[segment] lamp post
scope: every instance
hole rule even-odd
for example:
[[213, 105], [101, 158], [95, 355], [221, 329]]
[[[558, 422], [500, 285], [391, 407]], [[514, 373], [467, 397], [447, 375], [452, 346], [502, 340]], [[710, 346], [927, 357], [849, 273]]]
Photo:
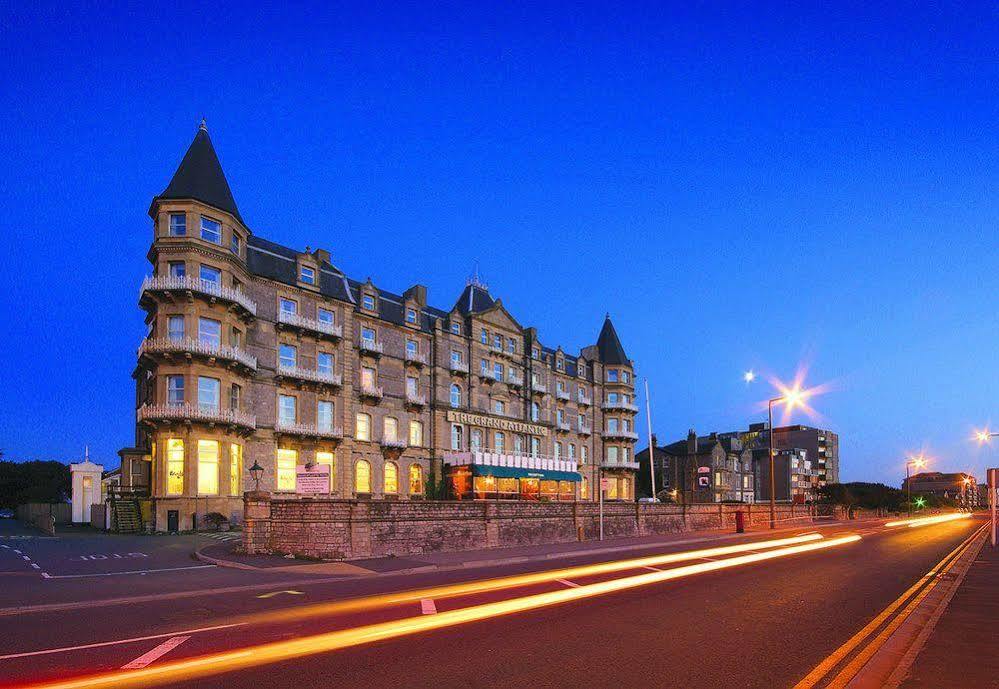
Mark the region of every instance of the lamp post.
[[910, 476], [910, 466], [913, 466], [917, 468], [922, 468], [926, 466], [926, 460], [921, 454], [919, 457], [913, 458], [908, 458], [906, 462], [906, 484], [907, 506], [908, 515], [911, 519], [912, 514], [912, 510]]
[[[999, 469], [993, 468], [988, 468], [986, 479], [989, 501], [991, 533], [990, 537], [991, 545], [994, 549], [997, 543], [997, 490], [999, 482]], [[976, 438], [980, 445], [991, 444], [991, 439], [995, 437], [999, 437], [999, 432], [992, 432], [988, 428], [976, 432]]]
[[259, 492], [259, 486], [262, 475], [264, 471], [263, 467], [260, 466], [256, 460], [255, 460], [252, 466], [248, 470], [251, 476], [255, 483], [255, 492]]
[[770, 479], [770, 527], [773, 531], [776, 527], [775, 502], [775, 459], [773, 417], [772, 411], [774, 403], [785, 402], [789, 410], [802, 402], [803, 396], [801, 389], [797, 386], [788, 390], [782, 395], [768, 400], [768, 444]]

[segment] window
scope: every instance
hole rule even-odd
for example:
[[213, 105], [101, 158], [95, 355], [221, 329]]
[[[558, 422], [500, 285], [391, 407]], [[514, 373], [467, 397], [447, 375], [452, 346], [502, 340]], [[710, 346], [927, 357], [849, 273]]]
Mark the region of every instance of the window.
[[522, 454], [524, 449], [524, 437], [521, 435], [514, 435], [514, 451], [518, 454]]
[[279, 395], [279, 406], [278, 410], [279, 416], [279, 423], [283, 425], [291, 425], [296, 423], [297, 417], [297, 398], [290, 395]]
[[199, 319], [199, 342], [205, 345], [217, 347], [221, 345], [221, 322], [216, 320], [203, 317]]
[[230, 444], [229, 489], [230, 495], [235, 496], [241, 495], [242, 489], [243, 447], [237, 443]]
[[356, 416], [355, 426], [356, 424], [355, 437], [357, 440], [370, 441], [371, 419], [370, 415], [365, 413], [358, 413]]
[[199, 276], [202, 281], [211, 283], [217, 286], [221, 286], [221, 272], [219, 269], [209, 266], [201, 265], [199, 271]]
[[328, 432], [333, 429], [334, 407], [334, 402], [326, 400], [320, 400], [317, 404], [317, 424], [318, 430]]
[[558, 371], [563, 371], [564, 369], [564, 361], [561, 357], [556, 360], [556, 367]]
[[363, 327], [361, 331], [361, 336], [362, 342], [367, 343], [371, 343], [373, 344], [376, 340], [376, 333], [374, 329], [369, 327]]
[[167, 404], [173, 406], [182, 405], [184, 402], [184, 377], [181, 375], [169, 375], [167, 378]]
[[208, 377], [198, 377], [198, 402], [200, 407], [205, 410], [214, 411], [218, 411], [220, 406], [220, 380]]
[[608, 464], [616, 464], [618, 460], [619, 448], [615, 446], [607, 446], [605, 452], [605, 457]]
[[589, 482], [586, 477], [582, 477], [580, 483], [580, 498], [583, 500], [589, 500]]
[[221, 224], [214, 220], [202, 216], [201, 221], [201, 238], [205, 240], [218, 244], [222, 244], [222, 239]]
[[240, 238], [234, 232], [231, 237], [230, 245], [230, 249], [233, 254], [239, 256], [240, 252]]
[[480, 359], [480, 372], [482, 376], [488, 376], [488, 369], [489, 371], [488, 361], [484, 359]]
[[406, 380], [406, 391], [408, 396], [412, 397], [416, 397], [418, 394], [418, 378], [414, 376], [408, 376]]
[[532, 348], [531, 357], [532, 359], [536, 360], [540, 358], [540, 349], [538, 348]]
[[317, 451], [315, 454], [315, 463], [327, 467], [330, 479], [329, 481], [330, 491], [333, 492], [336, 484], [335, 479], [335, 458], [333, 452], [325, 451]]
[[451, 450], [462, 450], [462, 442], [463, 430], [461, 425], [453, 424], [451, 427]]
[[503, 453], [505, 450], [505, 437], [504, 433], [500, 432], [494, 432], [494, 449], [496, 453]]
[[461, 327], [460, 323], [452, 321], [450, 325], [450, 329], [453, 334], [460, 335], [461, 333]]
[[619, 378], [619, 371], [616, 369], [608, 369], [606, 372], [606, 377], [608, 382], [618, 382]]
[[296, 301], [282, 297], [279, 300], [279, 310], [281, 315], [296, 315], [298, 311], [298, 305]]
[[384, 493], [389, 494], [393, 494], [398, 493], [398, 467], [395, 463], [390, 461], [385, 463], [384, 468]]
[[355, 493], [360, 494], [371, 494], [371, 467], [369, 462], [363, 459], [357, 461], [355, 465]]
[[369, 294], [364, 294], [362, 297], [362, 308], [373, 311], [375, 310], [375, 299], [373, 295]]
[[184, 443], [183, 439], [173, 438], [167, 439], [167, 493], [171, 495], [179, 495], [183, 493], [184, 485], [184, 468], [185, 460]]
[[279, 365], [283, 368], [295, 368], [297, 364], [297, 348], [293, 345], [283, 343], [279, 345]]
[[383, 440], [390, 442], [396, 442], [398, 439], [398, 420], [393, 417], [385, 417], [383, 424]]
[[231, 410], [239, 410], [241, 407], [242, 389], [239, 384], [233, 383], [230, 390], [230, 396], [229, 405]]
[[305, 266], [300, 266], [300, 274], [299, 278], [301, 282], [312, 285], [316, 284], [315, 283], [315, 269], [311, 267]]
[[502, 350], [503, 339], [501, 335], [497, 334], [494, 334], [493, 339], [493, 347], [497, 349]]
[[562, 443], [557, 441], [554, 445], [554, 459], [560, 460], [562, 455]]
[[536, 437], [531, 437], [531, 443], [530, 441], [531, 449], [531, 456], [538, 456], [540, 453], [540, 440]]
[[230, 344], [234, 347], [240, 347], [242, 344], [242, 339], [243, 333], [238, 329], [234, 327], [231, 332]]
[[576, 448], [575, 444], [570, 443], [567, 447], [568, 453], [568, 459], [573, 462], [576, 458]]
[[410, 308], [406, 308], [405, 318], [407, 323], [413, 324], [417, 323], [417, 310]]
[[168, 262], [168, 273], [171, 278], [184, 278], [186, 275], [186, 264], [183, 262]]
[[619, 401], [619, 397], [618, 393], [611, 392], [607, 394], [607, 402], [611, 404], [617, 403]]
[[179, 341], [183, 339], [185, 334], [184, 316], [168, 316], [168, 338], [172, 341]]
[[462, 361], [462, 356], [460, 352], [452, 350], [450, 355], [450, 359], [453, 364], [460, 364]]
[[607, 418], [607, 431], [610, 433], [617, 433], [618, 429], [619, 420], [615, 418]]
[[486, 329], [482, 327], [480, 334], [480, 340], [482, 344], [488, 344], [488, 334]]
[[559, 424], [562, 424], [564, 421], [564, 410], [560, 408], [556, 410], [556, 419]]
[[624, 370], [621, 372], [622, 380], [625, 383], [630, 383], [631, 377], [630, 372]]
[[507, 348], [510, 353], [516, 353], [516, 342], [514, 338], [507, 338]]
[[335, 320], [333, 311], [327, 309], [319, 308], [317, 312], [318, 316], [317, 320], [321, 323], [331, 326], [335, 324]]
[[481, 430], [477, 429], [472, 429], [470, 437], [470, 449], [473, 451], [480, 451], [482, 446], [482, 434]]
[[409, 445], [412, 447], [422, 447], [423, 443], [423, 424], [419, 421], [414, 420], [409, 422]]
[[361, 370], [361, 384], [363, 389], [371, 389], [375, 387], [375, 380], [376, 372], [374, 368], [365, 366]]
[[581, 463], [586, 463], [588, 459], [588, 447], [584, 445], [580, 447], [580, 459]]
[[200, 439], [198, 443], [198, 495], [214, 495], [218, 493], [219, 483], [219, 441]]
[[317, 355], [317, 371], [322, 374], [327, 375], [332, 375], [334, 364], [334, 357], [332, 353], [326, 352], [319, 352]]
[[565, 391], [565, 386], [563, 381], [562, 380], [558, 380], [556, 385], [557, 387], [557, 392], [562, 393], [566, 392]]
[[280, 448], [277, 449], [276, 466], [276, 486], [278, 491], [287, 491], [294, 492], [296, 489], [296, 469], [298, 461], [298, 450]]
[[182, 213], [173, 213], [169, 215], [169, 236], [186, 236], [186, 215]]
[[418, 352], [418, 345], [416, 341], [407, 339], [406, 344], [406, 351], [407, 357], [411, 358], [415, 358]]
[[578, 373], [579, 377], [585, 378], [587, 375], [587, 368], [585, 362], [578, 362]]
[[423, 494], [425, 491], [423, 479], [423, 469], [421, 465], [417, 464], [411, 464], [409, 471], [409, 491], [411, 495]]
[[531, 402], [531, 420], [537, 422], [540, 417], [540, 408], [538, 402]]
[[632, 428], [631, 427], [631, 420], [629, 419], [623, 419], [622, 422], [622, 429], [627, 432], [631, 432]]
[[503, 381], [504, 369], [503, 365], [499, 363], [495, 363], [493, 369], [493, 375], [494, 379], [498, 381]]
[[498, 400], [494, 400], [493, 405], [493, 412], [498, 415], [505, 415], [505, 402]]

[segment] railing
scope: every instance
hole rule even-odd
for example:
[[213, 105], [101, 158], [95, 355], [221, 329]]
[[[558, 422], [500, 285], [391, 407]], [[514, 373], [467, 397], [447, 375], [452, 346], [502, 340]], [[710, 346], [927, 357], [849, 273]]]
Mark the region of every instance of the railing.
[[626, 402], [618, 401], [616, 402], [604, 402], [601, 407], [605, 410], [625, 410], [635, 412], [639, 411], [637, 405]]
[[360, 394], [366, 397], [379, 399], [383, 397], [383, 388], [379, 386], [361, 384], [359, 391]]
[[342, 376], [337, 373], [326, 373], [311, 369], [305, 369], [295, 366], [278, 365], [278, 375], [301, 380], [329, 385], [338, 387], [342, 385]]
[[408, 392], [406, 394], [406, 402], [411, 405], [418, 406], [426, 406], [426, 396], [423, 394]]
[[512, 371], [508, 371], [507, 374], [506, 382], [511, 385], [519, 387], [523, 385], [523, 376], [519, 374]]
[[379, 441], [382, 447], [397, 449], [404, 449], [408, 447], [408, 442], [404, 439], [389, 439], [383, 438]]
[[361, 338], [359, 341], [358, 348], [363, 351], [379, 354], [379, 355], [383, 353], [383, 347], [382, 343], [366, 338]]
[[474, 464], [492, 466], [503, 466], [528, 469], [545, 470], [554, 470], [574, 472], [578, 471], [578, 465], [575, 459], [557, 459], [549, 455], [533, 454], [527, 451], [521, 451], [505, 449], [484, 449], [480, 447], [475, 447], [470, 450], [464, 451], [459, 450], [446, 452], [443, 457], [443, 462], [447, 465], [457, 466]]
[[176, 277], [172, 276], [149, 276], [143, 279], [140, 292], [153, 291], [167, 291], [182, 290], [201, 293], [237, 304], [250, 313], [256, 316], [256, 304], [238, 289], [224, 286], [212, 281], [204, 280], [191, 276]]
[[556, 421], [556, 428], [561, 431], [565, 431], [567, 432], [571, 430], [571, 423], [567, 420], [562, 420], [560, 421]]
[[592, 400], [591, 396], [580, 391], [577, 394], [577, 402], [582, 405], [589, 406], [592, 404]]
[[637, 432], [632, 431], [620, 430], [614, 431], [606, 430], [601, 434], [606, 438], [613, 438], [622, 439], [637, 440], [638, 436]]
[[544, 381], [538, 381], [532, 380], [531, 387], [533, 391], [537, 392], [546, 393], [548, 388]]
[[452, 360], [449, 364], [449, 368], [451, 372], [458, 373], [462, 373], [467, 374], [469, 371], [468, 363], [463, 361], [456, 361]]
[[601, 462], [601, 468], [618, 469], [628, 469], [637, 470], [639, 467], [639, 463], [632, 461], [615, 460], [613, 461], [605, 459]]
[[562, 400], [568, 401], [571, 397], [570, 393], [566, 390], [562, 389], [562, 390], [556, 389], [556, 398]]
[[254, 415], [238, 410], [231, 410], [199, 405], [193, 405], [185, 403], [176, 405], [167, 404], [155, 405], [144, 405], [137, 410], [137, 420], [142, 421], [167, 420], [172, 421], [184, 421], [225, 424], [245, 427], [251, 429], [256, 429], [256, 420]]
[[189, 337], [176, 339], [166, 338], [153, 338], [142, 341], [138, 351], [139, 355], [155, 353], [177, 353], [197, 355], [232, 361], [254, 370], [258, 367], [256, 358], [237, 347], [227, 345], [208, 343]]
[[310, 318], [305, 317], [298, 314], [285, 311], [279, 311], [278, 316], [278, 322], [287, 325], [327, 335], [338, 338], [342, 338], [342, 327], [333, 323], [329, 323]]
[[578, 423], [578, 433], [585, 435], [592, 435], [592, 426], [588, 423]]
[[301, 436], [305, 436], [336, 439], [342, 439], [343, 435], [343, 431], [341, 427], [337, 426], [320, 426], [316, 424], [308, 424], [284, 422], [279, 420], [275, 425], [275, 432]]
[[426, 353], [418, 352], [413, 352], [407, 351], [405, 355], [405, 361], [423, 366], [428, 365], [428, 357]]

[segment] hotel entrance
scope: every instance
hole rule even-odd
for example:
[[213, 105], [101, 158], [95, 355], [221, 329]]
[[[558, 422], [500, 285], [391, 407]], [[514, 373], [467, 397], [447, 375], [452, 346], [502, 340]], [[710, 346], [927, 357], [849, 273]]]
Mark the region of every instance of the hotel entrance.
[[576, 500], [577, 485], [580, 480], [579, 474], [574, 472], [550, 471], [532, 471], [508, 467], [479, 466], [473, 465], [452, 468], [448, 473], [453, 498], [460, 500], [523, 500], [539, 502], [572, 501]]

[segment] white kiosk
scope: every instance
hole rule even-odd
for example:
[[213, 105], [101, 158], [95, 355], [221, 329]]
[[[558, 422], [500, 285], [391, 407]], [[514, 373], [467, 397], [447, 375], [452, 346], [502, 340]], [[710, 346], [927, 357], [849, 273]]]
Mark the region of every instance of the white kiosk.
[[84, 462], [70, 464], [72, 482], [71, 487], [72, 523], [89, 523], [91, 519], [91, 505], [102, 503], [101, 486], [103, 466], [89, 462], [89, 448], [86, 449]]

